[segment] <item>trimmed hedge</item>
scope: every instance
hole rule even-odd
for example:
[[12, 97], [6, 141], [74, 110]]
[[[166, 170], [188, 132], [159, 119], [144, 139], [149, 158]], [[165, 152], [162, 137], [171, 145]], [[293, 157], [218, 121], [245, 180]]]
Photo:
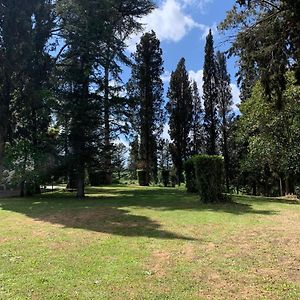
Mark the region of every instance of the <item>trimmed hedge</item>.
[[194, 163], [197, 186], [201, 201], [205, 203], [220, 202], [226, 200], [223, 194], [224, 188], [224, 161], [223, 157], [219, 156], [202, 155], [198, 155], [193, 158]]
[[144, 170], [137, 170], [137, 174], [138, 180], [140, 186], [149, 186], [149, 183], [147, 179], [147, 172]]
[[166, 187], [169, 185], [170, 177], [170, 171], [168, 170], [162, 170], [161, 173], [161, 180], [165, 188]]
[[195, 193], [198, 191], [197, 188], [195, 172], [194, 160], [195, 159], [191, 158], [187, 160], [184, 165], [185, 171], [185, 175], [186, 185], [187, 191], [191, 193]]

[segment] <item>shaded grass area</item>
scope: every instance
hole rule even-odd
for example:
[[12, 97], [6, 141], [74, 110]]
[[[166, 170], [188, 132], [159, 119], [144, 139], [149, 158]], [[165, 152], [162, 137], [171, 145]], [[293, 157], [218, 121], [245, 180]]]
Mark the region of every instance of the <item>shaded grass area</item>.
[[0, 299], [268, 299], [300, 299], [300, 206], [295, 203], [277, 199], [242, 197], [235, 197], [233, 203], [211, 204], [201, 204], [196, 195], [191, 195], [180, 189], [162, 188], [143, 188], [131, 186], [89, 188], [87, 199], [78, 200], [71, 194], [61, 192], [45, 194], [38, 197], [23, 199], [0, 199]]

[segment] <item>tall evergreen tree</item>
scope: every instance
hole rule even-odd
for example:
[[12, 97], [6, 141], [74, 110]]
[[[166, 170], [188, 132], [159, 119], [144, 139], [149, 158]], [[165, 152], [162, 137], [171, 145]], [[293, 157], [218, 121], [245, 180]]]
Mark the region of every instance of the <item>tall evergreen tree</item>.
[[[46, 154], [47, 142], [47, 133], [50, 122], [50, 112], [51, 106], [49, 103], [49, 79], [52, 67], [52, 60], [48, 52], [48, 47], [54, 24], [55, 19], [52, 1], [48, 0], [32, 0], [27, 2], [21, 1], [11, 1], [1, 4], [1, 18], [0, 22], [1, 38], [0, 46], [2, 55], [0, 57], [1, 63], [0, 78], [1, 76], [0, 93], [0, 165], [3, 157], [4, 147], [7, 137], [8, 127], [10, 132], [10, 143], [13, 143], [14, 147], [10, 147], [10, 150], [15, 150], [14, 157], [16, 160], [31, 161], [30, 169], [35, 172], [39, 167], [42, 154]], [[23, 151], [19, 152], [20, 147], [17, 144], [22, 144]], [[23, 176], [20, 181], [25, 182], [25, 171]]]
[[274, 1], [264, 0], [238, 0], [234, 6], [227, 14], [226, 18], [219, 26], [221, 30], [230, 32], [234, 39], [229, 50], [230, 55], [234, 55], [238, 57], [239, 65], [239, 70], [238, 74], [242, 95], [244, 99], [245, 87], [247, 92], [247, 98], [251, 96], [250, 92], [255, 82], [253, 79], [260, 80], [265, 90], [266, 96], [276, 101], [278, 108], [282, 108], [283, 104], [282, 98], [286, 85], [285, 74], [287, 70], [295, 70], [296, 77], [299, 85], [300, 83], [300, 36], [299, 38], [300, 25], [299, 21], [300, 15], [300, 0], [278, 0]]
[[169, 131], [172, 142], [171, 148], [172, 158], [177, 174], [177, 178], [179, 185], [182, 181], [183, 163], [188, 157], [190, 153], [189, 144], [190, 146], [190, 137], [189, 137], [192, 127], [192, 121], [193, 115], [192, 111], [193, 105], [193, 100], [191, 86], [188, 73], [185, 66], [185, 60], [183, 57], [178, 63], [176, 71], [171, 74], [170, 86], [168, 92], [169, 101], [167, 104], [167, 109], [170, 117], [169, 121], [170, 131]]
[[140, 157], [142, 166], [146, 173], [146, 180], [149, 185], [150, 179], [157, 180], [157, 139], [162, 132], [164, 121], [165, 121], [163, 105], [163, 83], [161, 77], [164, 71], [163, 66], [162, 51], [160, 47], [160, 42], [157, 38], [155, 33], [153, 31], [143, 35], [140, 42], [137, 46], [137, 50], [133, 57], [134, 57], [134, 64], [132, 69], [131, 86], [135, 87], [133, 92], [135, 95], [136, 99], [139, 99], [138, 108], [139, 119], [138, 120], [138, 125], [140, 137]]
[[192, 92], [193, 110], [192, 131], [192, 153], [195, 154], [199, 154], [202, 152], [203, 146], [203, 115], [202, 108], [201, 99], [196, 81], [192, 81]]
[[207, 154], [212, 155], [217, 154], [217, 139], [218, 135], [217, 130], [218, 121], [217, 114], [218, 89], [217, 88], [216, 64], [215, 60], [214, 49], [213, 37], [211, 29], [206, 39], [205, 54], [205, 58], [203, 80], [204, 81], [203, 88], [203, 98], [205, 111], [204, 122], [206, 137], [206, 150]]
[[[110, 148], [110, 126], [109, 122], [110, 108], [108, 102], [108, 85], [109, 73], [112, 69], [111, 63], [117, 54], [112, 49], [119, 48], [118, 55], [124, 55], [125, 47], [124, 36], [141, 28], [138, 18], [150, 12], [153, 7], [152, 1], [148, 0], [130, 1], [96, 1], [60, 0], [57, 9], [62, 27], [61, 34], [65, 42], [59, 63], [65, 73], [62, 77], [66, 81], [60, 86], [68, 93], [66, 98], [69, 103], [71, 121], [69, 138], [71, 151], [69, 151], [73, 161], [72, 165], [75, 169], [77, 180], [77, 197], [84, 197], [84, 182], [85, 170], [94, 159], [97, 145], [96, 141], [101, 133], [100, 113], [99, 109], [104, 108], [104, 137], [106, 149]], [[99, 73], [104, 69], [105, 73], [103, 78], [104, 84], [104, 103], [102, 103], [103, 98], [99, 97], [95, 91], [95, 87], [99, 85]], [[107, 156], [104, 150], [106, 165], [111, 173], [111, 153]], [[111, 54], [113, 58], [109, 59]]]
[[112, 122], [113, 119], [119, 119], [120, 121], [124, 119], [124, 106], [126, 106], [126, 97], [115, 97], [117, 86], [110, 84], [112, 80], [119, 85], [122, 83], [120, 76], [122, 70], [120, 63], [124, 65], [130, 65], [130, 59], [124, 54], [127, 47], [126, 42], [133, 33], [140, 28], [139, 17], [148, 13], [154, 8], [152, 1], [146, 0], [133, 1], [129, 0], [117, 0], [110, 6], [107, 14], [108, 18], [105, 28], [105, 35], [103, 39], [103, 54], [101, 58], [101, 64], [103, 68], [103, 72], [104, 76], [101, 84], [103, 91], [103, 120], [104, 142], [104, 169], [106, 173], [106, 181], [109, 185], [112, 181], [112, 141], [116, 132], [124, 131], [127, 128], [120, 128], [120, 122], [116, 127]]
[[229, 131], [232, 117], [233, 117], [232, 111], [232, 107], [233, 103], [230, 82], [230, 76], [227, 71], [226, 60], [224, 53], [217, 52], [216, 57], [216, 61], [218, 84], [218, 112], [220, 120], [221, 126], [221, 133], [222, 153], [224, 157], [225, 172], [226, 188], [229, 193], [229, 164], [230, 166], [229, 157], [228, 141], [229, 139]]

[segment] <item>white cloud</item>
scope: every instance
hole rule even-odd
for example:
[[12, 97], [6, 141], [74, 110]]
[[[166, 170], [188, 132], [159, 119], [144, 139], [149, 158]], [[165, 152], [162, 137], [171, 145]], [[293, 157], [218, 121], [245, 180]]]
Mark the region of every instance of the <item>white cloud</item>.
[[203, 70], [194, 71], [192, 70], [190, 71], [189, 72], [189, 76], [190, 80], [192, 80], [196, 81], [201, 98], [203, 94]]
[[203, 12], [204, 9], [206, 5], [207, 5], [213, 2], [215, 0], [181, 0], [183, 4], [188, 6], [192, 5], [197, 7], [198, 8]]
[[[189, 15], [184, 13], [184, 4], [193, 3], [185, 0], [164, 0], [161, 6], [153, 11], [152, 13], [144, 17], [141, 21], [144, 25], [144, 32], [154, 30], [161, 41], [167, 41], [178, 42], [184, 37], [193, 29], [199, 29], [202, 33], [202, 37], [206, 35], [209, 29], [209, 27], [203, 24], [197, 22]], [[134, 52], [137, 44], [142, 34], [142, 33], [132, 36], [128, 43], [128, 47], [129, 51]]]
[[162, 76], [161, 77], [162, 81], [165, 83], [169, 83], [170, 81], [171, 76], [171, 72], [170, 72], [166, 70]]

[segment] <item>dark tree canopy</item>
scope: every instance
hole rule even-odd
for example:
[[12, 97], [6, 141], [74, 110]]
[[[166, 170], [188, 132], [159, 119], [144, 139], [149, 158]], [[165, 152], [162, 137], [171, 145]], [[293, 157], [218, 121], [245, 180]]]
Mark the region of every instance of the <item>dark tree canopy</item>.
[[129, 84], [133, 98], [137, 100], [138, 118], [136, 127], [138, 128], [140, 139], [140, 162], [141, 166], [146, 172], [147, 182], [149, 183], [150, 179], [157, 180], [157, 148], [158, 138], [162, 132], [164, 123], [165, 121], [163, 105], [163, 83], [161, 77], [164, 71], [163, 67], [162, 50], [160, 47], [160, 42], [157, 38], [155, 33], [152, 31], [143, 35], [140, 42], [137, 46], [137, 50], [133, 56], [134, 60], [134, 64], [132, 68], [132, 75]]
[[167, 104], [167, 108], [169, 115], [169, 126], [170, 128], [169, 133], [172, 141], [171, 150], [173, 162], [177, 172], [177, 178], [179, 185], [182, 180], [183, 162], [190, 156], [190, 134], [192, 127], [193, 111], [192, 113], [193, 105], [193, 101], [191, 85], [185, 64], [185, 60], [183, 57], [179, 62], [175, 71], [171, 75], [170, 86], [168, 92], [168, 96], [169, 100]]
[[296, 78], [300, 83], [300, 69], [299, 65], [300, 55], [300, 26], [299, 22], [300, 16], [300, 1], [282, 0], [271, 1], [259, 0], [244, 1], [240, 1], [227, 13], [227, 17], [220, 25], [220, 29], [227, 30], [235, 31], [232, 45], [229, 51], [230, 55], [237, 55], [239, 62], [239, 70], [238, 74], [240, 86], [241, 85], [243, 100], [250, 96], [251, 90], [256, 80], [260, 79], [266, 94], [270, 98], [275, 99], [278, 107], [282, 107], [282, 95], [286, 86], [285, 74], [287, 70], [294, 69]]
[[206, 39], [205, 52], [205, 59], [203, 73], [203, 97], [205, 114], [204, 119], [204, 123], [206, 138], [206, 150], [207, 154], [212, 155], [217, 155], [217, 140], [218, 134], [217, 130], [218, 120], [217, 115], [218, 93], [218, 82], [215, 57], [214, 51], [214, 47], [213, 38], [211, 29]]

